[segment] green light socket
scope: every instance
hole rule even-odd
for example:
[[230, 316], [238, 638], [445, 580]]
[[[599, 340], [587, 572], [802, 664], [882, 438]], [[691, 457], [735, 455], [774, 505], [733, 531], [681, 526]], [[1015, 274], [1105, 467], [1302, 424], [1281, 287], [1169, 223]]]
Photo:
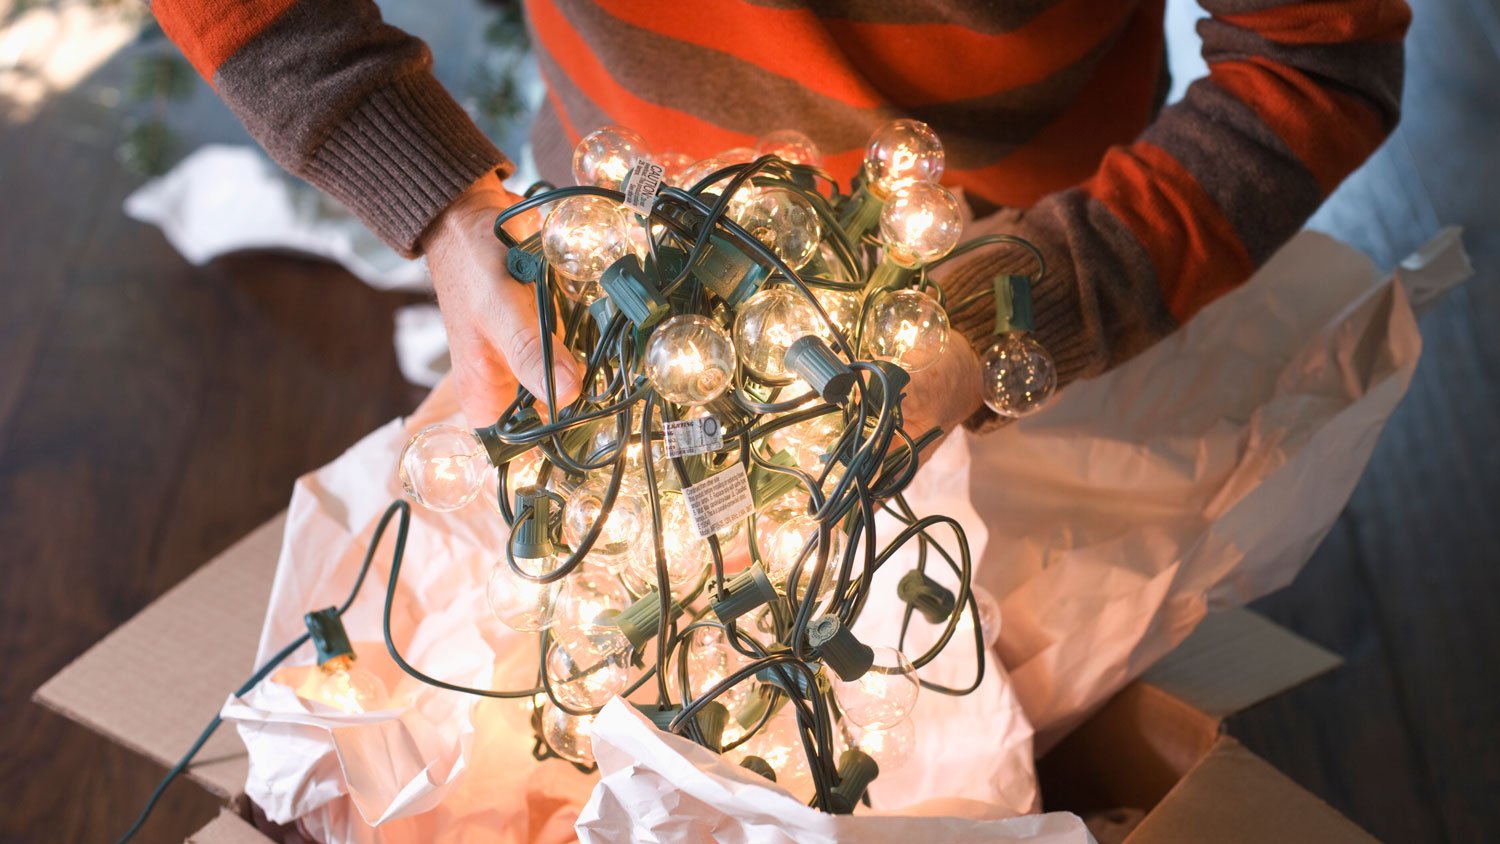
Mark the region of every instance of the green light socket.
[[[515, 496], [515, 509], [518, 519], [510, 540], [513, 555], [518, 558], [538, 559], [555, 554], [556, 548], [550, 537], [550, 529], [552, 498], [546, 491], [533, 486], [526, 486], [517, 490]], [[529, 508], [533, 514], [524, 520], [518, 517]]]
[[501, 435], [511, 435], [520, 433], [540, 425], [540, 415], [534, 408], [526, 407], [518, 410], [502, 423], [498, 422], [490, 426], [474, 429], [473, 432], [483, 445], [492, 466], [500, 466], [532, 448], [533, 446], [507, 444], [501, 440]]
[[846, 402], [855, 382], [854, 372], [841, 360], [821, 338], [814, 335], [807, 335], [796, 340], [788, 347], [784, 358], [786, 366], [802, 377], [826, 402], [840, 404]]
[[334, 606], [305, 614], [304, 621], [316, 649], [318, 665], [322, 665], [334, 659], [341, 657], [355, 658], [355, 654], [339, 614]]
[[[888, 361], [871, 361], [870, 365], [879, 368], [890, 382], [895, 395], [893, 405], [899, 403], [902, 390], [910, 383], [910, 374], [898, 365]], [[885, 401], [884, 388], [880, 379], [873, 374], [866, 373], [866, 407], [871, 414], [879, 414]]]
[[937, 624], [943, 623], [951, 616], [956, 604], [955, 596], [952, 592], [920, 571], [914, 569], [906, 573], [898, 583], [898, 597], [922, 614], [930, 623]]
[[682, 710], [681, 705], [674, 705], [663, 709], [653, 703], [637, 703], [633, 704], [637, 710], [649, 720], [659, 730], [666, 732], [670, 724]]
[[729, 624], [747, 613], [776, 599], [778, 595], [760, 563], [754, 563], [725, 585], [725, 594], [711, 603], [712, 610], [722, 623]]
[[1035, 330], [1033, 311], [1033, 303], [1031, 283], [1027, 276], [1013, 275], [998, 275], [993, 280], [993, 289], [995, 304], [995, 335], [1001, 335], [1017, 331], [1031, 332]]
[[669, 305], [644, 270], [638, 257], [633, 254], [628, 254], [606, 268], [600, 279], [600, 284], [609, 298], [621, 312], [638, 328], [649, 328], [664, 319], [669, 313]]
[[764, 758], [758, 756], [750, 755], [741, 760], [740, 766], [754, 773], [759, 775], [772, 782], [776, 782], [776, 775], [774, 770]]
[[853, 682], [863, 676], [874, 663], [873, 649], [859, 641], [849, 628], [845, 627], [836, 616], [826, 615], [808, 623], [808, 643], [818, 650], [821, 660], [845, 682]]
[[542, 265], [540, 257], [535, 253], [519, 247], [508, 249], [506, 259], [507, 271], [512, 278], [519, 282], [526, 283], [534, 283], [540, 278], [542, 271]]
[[[660, 596], [654, 590], [613, 616], [611, 620], [626, 637], [634, 648], [638, 649], [657, 635], [661, 624]], [[683, 611], [682, 606], [674, 600], [671, 605], [672, 617], [674, 621]]]
[[841, 755], [838, 767], [840, 782], [830, 791], [830, 810], [836, 814], [851, 814], [859, 803], [870, 784], [879, 776], [879, 766], [872, 757], [858, 749], [848, 749]]
[[722, 753], [723, 735], [729, 721], [730, 714], [726, 706], [715, 699], [705, 704], [694, 716], [703, 745], [708, 749], [716, 753]]
[[769, 270], [746, 254], [726, 238], [716, 234], [711, 236], [709, 246], [701, 253], [699, 261], [694, 267], [694, 272], [701, 284], [724, 300], [731, 308], [735, 308], [759, 290], [769, 276]]
[[840, 225], [851, 240], [857, 243], [864, 235], [874, 230], [878, 225], [884, 201], [875, 196], [867, 186], [861, 185], [845, 206], [840, 216]]

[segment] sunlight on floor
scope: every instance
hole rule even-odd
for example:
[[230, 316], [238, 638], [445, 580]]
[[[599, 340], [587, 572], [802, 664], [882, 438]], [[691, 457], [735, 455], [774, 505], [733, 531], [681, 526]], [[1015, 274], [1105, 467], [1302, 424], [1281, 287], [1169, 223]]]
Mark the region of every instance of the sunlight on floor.
[[9, 11], [0, 12], [0, 116], [13, 123], [28, 121], [51, 95], [71, 89], [137, 36], [146, 5], [126, 4], [117, 8], [101, 9], [84, 2], [64, 2], [30, 8], [11, 17]]

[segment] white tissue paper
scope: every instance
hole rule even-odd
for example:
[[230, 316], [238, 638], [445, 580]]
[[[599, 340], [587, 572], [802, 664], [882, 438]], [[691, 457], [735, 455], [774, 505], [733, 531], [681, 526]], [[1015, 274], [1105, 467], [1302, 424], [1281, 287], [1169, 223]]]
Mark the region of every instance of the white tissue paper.
[[[393, 693], [388, 711], [353, 717], [296, 696], [313, 671], [310, 646], [253, 692], [224, 706], [250, 750], [248, 793], [277, 823], [297, 819], [312, 837], [331, 842], [692, 841], [816, 841], [1090, 841], [1080, 821], [1067, 813], [1036, 815], [1032, 724], [1055, 738], [1182, 639], [1212, 605], [1240, 603], [1286, 583], [1309, 556], [1345, 503], [1382, 426], [1410, 380], [1421, 345], [1402, 282], [1381, 278], [1365, 258], [1325, 236], [1305, 232], [1241, 289], [1212, 305], [1174, 336], [1111, 373], [1070, 387], [1043, 413], [985, 437], [950, 436], [929, 459], [907, 493], [916, 512], [950, 514], [964, 527], [974, 553], [975, 581], [1000, 599], [1005, 621], [983, 682], [966, 698], [923, 692], [913, 715], [919, 738], [912, 761], [877, 778], [870, 791], [877, 812], [834, 818], [806, 808], [778, 788], [680, 739], [657, 732], [626, 704], [612, 703], [597, 719], [592, 736], [601, 774], [587, 777], [563, 762], [532, 760], [528, 701], [481, 701], [412, 682], [392, 664], [381, 643], [380, 604], [388, 571], [390, 536], [376, 557], [370, 580], [344, 619], [363, 666], [379, 674]], [[494, 621], [484, 605], [484, 583], [503, 539], [503, 522], [478, 500], [457, 513], [437, 514], [415, 507], [401, 587], [394, 600], [393, 637], [411, 662], [443, 680], [495, 688], [527, 688], [535, 677], [535, 643]], [[380, 513], [399, 492], [394, 465], [408, 432], [458, 414], [446, 381], [411, 419], [382, 426], [333, 463], [298, 482], [260, 647], [261, 661], [303, 631], [302, 614], [343, 600]], [[871, 644], [887, 644], [899, 608], [893, 582], [910, 566], [895, 558], [880, 571], [859, 632]], [[1430, 300], [1467, 276], [1457, 240], [1399, 276]], [[952, 686], [973, 680], [972, 638], [960, 635], [921, 676]], [[908, 652], [925, 645], [915, 628]]]

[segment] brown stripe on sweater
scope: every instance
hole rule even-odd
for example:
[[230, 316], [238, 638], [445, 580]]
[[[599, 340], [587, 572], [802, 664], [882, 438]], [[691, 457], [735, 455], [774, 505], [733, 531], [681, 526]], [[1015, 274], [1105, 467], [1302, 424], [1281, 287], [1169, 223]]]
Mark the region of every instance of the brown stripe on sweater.
[[966, 2], [962, 0], [745, 0], [754, 5], [783, 9], [810, 9], [817, 17], [873, 24], [951, 24], [986, 34], [1002, 34], [1019, 29], [1043, 12], [1057, 4], [1060, 0], [1001, 0], [997, 2]]
[[1323, 199], [1317, 179], [1274, 132], [1243, 102], [1204, 79], [1191, 86], [1183, 100], [1161, 116], [1143, 135], [1143, 139], [1160, 147], [1187, 169], [1228, 220], [1253, 262], [1262, 263], [1300, 227], [1301, 222]]

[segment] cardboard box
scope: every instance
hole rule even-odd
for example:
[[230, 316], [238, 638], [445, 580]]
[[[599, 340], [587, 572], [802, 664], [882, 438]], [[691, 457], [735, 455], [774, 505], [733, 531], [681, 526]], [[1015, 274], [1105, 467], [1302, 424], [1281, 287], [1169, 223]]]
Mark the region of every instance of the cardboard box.
[[[1224, 717], [1335, 667], [1339, 658], [1244, 609], [1212, 614], [1190, 638], [1139, 681], [1127, 687], [1038, 763], [1046, 808], [1073, 810], [1088, 819], [1101, 844], [1316, 842], [1323, 844], [1369, 844], [1374, 839], [1221, 731]], [[35, 693], [39, 702], [165, 765], [173, 765], [251, 668], [284, 530], [284, 517], [277, 517], [231, 547], [74, 661]], [[263, 844], [272, 840], [252, 822], [254, 810], [242, 792], [248, 762], [234, 729], [222, 728], [207, 745], [187, 775], [226, 803], [219, 817], [187, 839], [195, 844]]]

